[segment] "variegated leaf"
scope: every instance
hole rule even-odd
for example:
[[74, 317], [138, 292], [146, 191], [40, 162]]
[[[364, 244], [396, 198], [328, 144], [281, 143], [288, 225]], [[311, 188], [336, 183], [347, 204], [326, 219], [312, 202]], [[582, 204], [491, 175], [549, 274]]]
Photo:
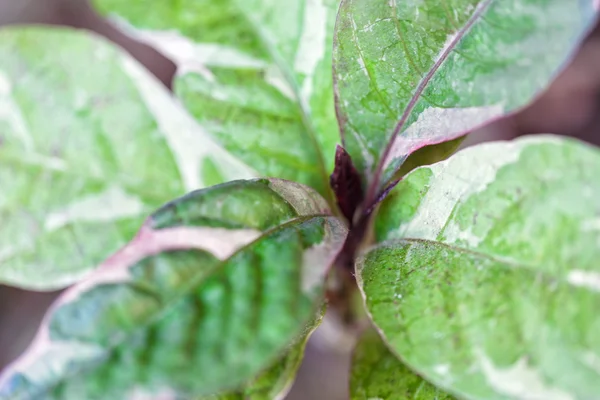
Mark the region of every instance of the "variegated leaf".
[[416, 1], [394, 0], [343, 0], [337, 24], [334, 58], [337, 103], [344, 144], [370, 186], [367, 202], [390, 180], [409, 154], [424, 146], [447, 141], [466, 134], [481, 125], [525, 106], [546, 87], [570, 58], [579, 43], [595, 22], [597, 13], [592, 0], [569, 1], [559, 0], [432, 0]]
[[577, 141], [551, 136], [534, 136], [511, 142], [491, 143], [469, 148], [441, 163], [416, 169], [403, 179], [381, 207], [375, 225], [376, 246], [358, 262], [357, 271], [369, 313], [390, 346], [409, 366], [437, 385], [461, 397], [472, 399], [511, 400], [534, 399], [587, 400], [596, 398], [600, 392], [600, 313], [600, 181], [597, 174], [600, 169], [600, 151]]
[[122, 50], [91, 34], [70, 29], [43, 27], [8, 27], [0, 31], [0, 196], [0, 283], [35, 289], [56, 289], [77, 281], [110, 254], [130, 240], [146, 216], [161, 204], [186, 192], [230, 180], [255, 176], [255, 172], [225, 151], [173, 99], [160, 82]]
[[328, 197], [328, 175], [332, 169], [335, 146], [339, 137], [333, 102], [332, 55], [334, 24], [339, 0], [185, 0], [174, 3], [170, 0], [93, 0], [99, 11], [111, 17], [131, 36], [156, 48], [178, 65], [178, 71], [174, 84], [175, 92], [203, 127], [229, 150], [264, 175], [288, 179], [309, 185]]
[[290, 344], [302, 339], [315, 325], [315, 318], [322, 310], [325, 276], [331, 263], [345, 240], [346, 227], [331, 215], [323, 199], [311, 189], [288, 181], [264, 180], [237, 181], [194, 192], [161, 208], [148, 219], [133, 241], [107, 260], [91, 276], [69, 289], [54, 303], [29, 349], [3, 372], [0, 381], [0, 399], [87, 399], [130, 398], [148, 393], [187, 397], [211, 394], [240, 387], [271, 365], [287, 351]]

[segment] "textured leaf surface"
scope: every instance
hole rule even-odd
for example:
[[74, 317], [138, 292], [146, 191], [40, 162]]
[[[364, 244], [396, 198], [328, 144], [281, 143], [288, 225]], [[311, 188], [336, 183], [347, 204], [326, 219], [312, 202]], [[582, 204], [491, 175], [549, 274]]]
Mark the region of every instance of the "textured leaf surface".
[[462, 151], [445, 162], [417, 169], [405, 178], [381, 207], [375, 229], [378, 245], [359, 262], [357, 268], [369, 312], [391, 347], [405, 362], [432, 382], [466, 398], [505, 399], [595, 399], [600, 391], [600, 313], [600, 208], [599, 151], [582, 143], [551, 136], [537, 136], [516, 141], [485, 144]]
[[80, 31], [45, 27], [11, 28], [0, 30], [0, 221], [0, 283], [36, 289], [54, 289], [71, 284], [132, 238], [145, 216], [163, 203], [188, 191], [233, 179], [252, 177], [254, 173], [220, 147], [176, 104], [162, 85], [147, 71], [124, 52], [101, 39]]
[[264, 175], [288, 179], [307, 184], [322, 193], [328, 193], [327, 175], [332, 170], [335, 147], [339, 137], [333, 102], [332, 59], [333, 36], [338, 0], [186, 0], [175, 3], [170, 0], [93, 0], [100, 12], [116, 18], [130, 35], [153, 46], [175, 62], [179, 68], [174, 84], [175, 92], [200, 123], [224, 146]]
[[387, 400], [452, 400], [453, 398], [435, 387], [410, 370], [391, 353], [378, 335], [374, 332], [367, 332], [361, 337], [353, 354], [350, 384], [350, 399], [355, 400], [368, 400], [372, 399]]
[[334, 56], [337, 104], [344, 145], [367, 180], [381, 179], [377, 184], [382, 185], [389, 180], [408, 154], [426, 145], [453, 139], [492, 119], [503, 115], [525, 105], [549, 83], [595, 20], [595, 14], [591, 0], [572, 1], [556, 0], [462, 0], [446, 1], [344, 0], [338, 18]]
[[234, 392], [203, 397], [198, 400], [280, 400], [284, 398], [290, 390], [303, 357], [308, 337], [307, 335], [298, 344], [294, 344], [284, 357], [273, 366], [263, 373], [254, 381], [246, 387], [240, 390]]
[[325, 203], [316, 192], [297, 184], [274, 180], [237, 181], [196, 192], [164, 206], [147, 221], [134, 240], [99, 267], [90, 277], [66, 291], [51, 308], [29, 350], [3, 372], [0, 382], [0, 399], [88, 399], [127, 398], [148, 393], [183, 396], [205, 395], [242, 386], [282, 356], [289, 345], [312, 329], [323, 302], [324, 275], [345, 240], [346, 228], [339, 220], [329, 216]]

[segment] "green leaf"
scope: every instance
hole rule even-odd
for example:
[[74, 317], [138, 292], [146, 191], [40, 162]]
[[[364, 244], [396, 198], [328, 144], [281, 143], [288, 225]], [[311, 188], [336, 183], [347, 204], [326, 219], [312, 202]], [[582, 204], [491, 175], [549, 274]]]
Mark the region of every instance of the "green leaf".
[[329, 197], [328, 173], [332, 170], [335, 146], [339, 138], [333, 100], [332, 59], [333, 36], [338, 0], [183, 0], [174, 4], [172, 0], [93, 0], [99, 11], [115, 18], [131, 36], [154, 47], [176, 63], [178, 70], [173, 89], [201, 125], [229, 150], [264, 175], [288, 179], [307, 184]]
[[413, 170], [421, 166], [430, 165], [446, 159], [455, 153], [466, 137], [467, 136], [461, 136], [459, 138], [434, 145], [430, 145], [419, 149], [412, 153], [401, 166], [394, 177], [394, 179], [400, 179]]
[[369, 312], [390, 346], [408, 365], [430, 381], [457, 395], [475, 399], [593, 399], [600, 393], [600, 313], [600, 179], [600, 151], [580, 142], [552, 136], [535, 136], [511, 142], [489, 143], [464, 150], [444, 162], [417, 169], [407, 176], [383, 204], [375, 224], [375, 237], [380, 244], [365, 255], [357, 264], [357, 272]]
[[274, 365], [264, 372], [254, 381], [246, 387], [240, 390], [233, 392], [203, 397], [197, 400], [267, 400], [282, 399], [286, 396], [290, 389], [302, 360], [308, 337], [308, 333], [298, 344], [294, 344], [284, 357]]
[[67, 290], [52, 307], [29, 349], [5, 371], [0, 379], [0, 399], [86, 399], [127, 398], [135, 394], [158, 393], [187, 397], [211, 394], [239, 388], [283, 356], [290, 344], [302, 339], [315, 325], [322, 310], [325, 275], [345, 240], [346, 227], [330, 215], [324, 200], [311, 189], [291, 182], [264, 179], [252, 181], [237, 181], [192, 193], [161, 208], [146, 222], [134, 240], [99, 267], [90, 277]]
[[[255, 172], [234, 158], [209, 137], [180, 107], [160, 82], [122, 50], [104, 40], [83, 31], [45, 27], [10, 27], [0, 30], [0, 180], [0, 283], [41, 290], [57, 289], [77, 281], [110, 254], [129, 241], [147, 215], [163, 203], [188, 191], [204, 187], [211, 183], [255, 176]], [[206, 166], [211, 165], [213, 177], [207, 182]]]
[[575, 48], [594, 23], [596, 15], [591, 0], [572, 1], [556, 0], [463, 0], [443, 1], [343, 0], [338, 18], [334, 56], [337, 104], [344, 145], [371, 187], [368, 201], [372, 201], [376, 191], [387, 183], [409, 154], [421, 147], [454, 139], [493, 119], [507, 114], [527, 104], [544, 89], [571, 56]]
[[386, 400], [453, 400], [451, 396], [444, 393], [410, 370], [391, 353], [378, 335], [371, 330], [361, 336], [353, 355], [350, 382], [350, 399], [355, 400], [367, 400], [371, 399]]

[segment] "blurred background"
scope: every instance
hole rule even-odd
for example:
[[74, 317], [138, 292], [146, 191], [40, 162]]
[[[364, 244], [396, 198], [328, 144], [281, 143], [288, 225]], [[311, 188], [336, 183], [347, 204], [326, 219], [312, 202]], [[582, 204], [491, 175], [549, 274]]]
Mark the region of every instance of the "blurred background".
[[[572, 62], [557, 79], [552, 86], [529, 107], [514, 115], [494, 123], [470, 135], [463, 147], [486, 141], [509, 139], [525, 134], [550, 133], [572, 136], [600, 146], [600, 27], [597, 26], [591, 33]], [[122, 35], [107, 22], [93, 12], [86, 0], [0, 0], [0, 27], [11, 24], [46, 24], [65, 25], [94, 31], [110, 39], [125, 48], [168, 86], [175, 71], [175, 65], [150, 48]], [[327, 320], [309, 343], [304, 363], [288, 399], [347, 400], [347, 381], [351, 342], [350, 338], [336, 336], [332, 321]], [[38, 293], [26, 292], [0, 286], [0, 369], [18, 355], [32, 338], [41, 318], [47, 307], [57, 293]]]

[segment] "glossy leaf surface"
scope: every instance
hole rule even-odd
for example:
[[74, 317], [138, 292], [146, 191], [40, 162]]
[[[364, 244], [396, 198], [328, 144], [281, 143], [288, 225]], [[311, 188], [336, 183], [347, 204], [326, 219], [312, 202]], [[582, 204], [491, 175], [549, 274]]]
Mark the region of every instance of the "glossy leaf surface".
[[375, 224], [375, 234], [380, 244], [365, 255], [358, 263], [359, 280], [372, 318], [396, 354], [427, 379], [459, 396], [476, 399], [593, 399], [600, 393], [600, 338], [597, 334], [600, 324], [600, 204], [597, 200], [600, 195], [600, 151], [577, 141], [551, 136], [535, 136], [511, 142], [489, 143], [464, 150], [444, 162], [414, 170], [397, 187], [381, 208]]
[[146, 222], [134, 240], [99, 267], [90, 277], [66, 291], [52, 307], [28, 351], [4, 371], [0, 380], [0, 399], [83, 399], [125, 398], [135, 394], [162, 393], [184, 397], [206, 395], [241, 387], [283, 356], [290, 346], [311, 331], [322, 309], [325, 274], [344, 241], [347, 229], [341, 222], [330, 216], [325, 201], [313, 190], [291, 182], [264, 179], [253, 181], [236, 181], [195, 192], [162, 207]]
[[377, 333], [371, 331], [364, 334], [359, 341], [353, 355], [350, 383], [350, 400], [367, 400], [371, 399], [388, 400], [453, 400], [453, 398], [435, 387], [410, 370], [388, 349]]
[[163, 203], [188, 191], [234, 179], [253, 177], [255, 173], [220, 147], [177, 104], [162, 85], [146, 70], [123, 51], [104, 40], [84, 32], [61, 28], [37, 27], [11, 27], [0, 30], [0, 183], [0, 283], [35, 289], [54, 289], [66, 286], [78, 280], [106, 257], [131, 239], [146, 216]]
[[93, 0], [99, 11], [114, 18], [128, 34], [156, 48], [177, 64], [178, 72], [174, 84], [175, 92], [204, 128], [229, 150], [264, 175], [288, 179], [307, 184], [328, 196], [328, 174], [332, 171], [335, 146], [339, 137], [333, 102], [332, 59], [333, 36], [338, 0], [185, 0], [174, 3], [170, 0]]
[[463, 0], [447, 1], [343, 0], [338, 18], [334, 56], [337, 104], [344, 145], [367, 181], [372, 181], [371, 196], [391, 178], [410, 153], [424, 146], [456, 138], [491, 120], [524, 106], [543, 90], [570, 57], [595, 20], [595, 12], [591, 0], [574, 1], [554, 0]]

